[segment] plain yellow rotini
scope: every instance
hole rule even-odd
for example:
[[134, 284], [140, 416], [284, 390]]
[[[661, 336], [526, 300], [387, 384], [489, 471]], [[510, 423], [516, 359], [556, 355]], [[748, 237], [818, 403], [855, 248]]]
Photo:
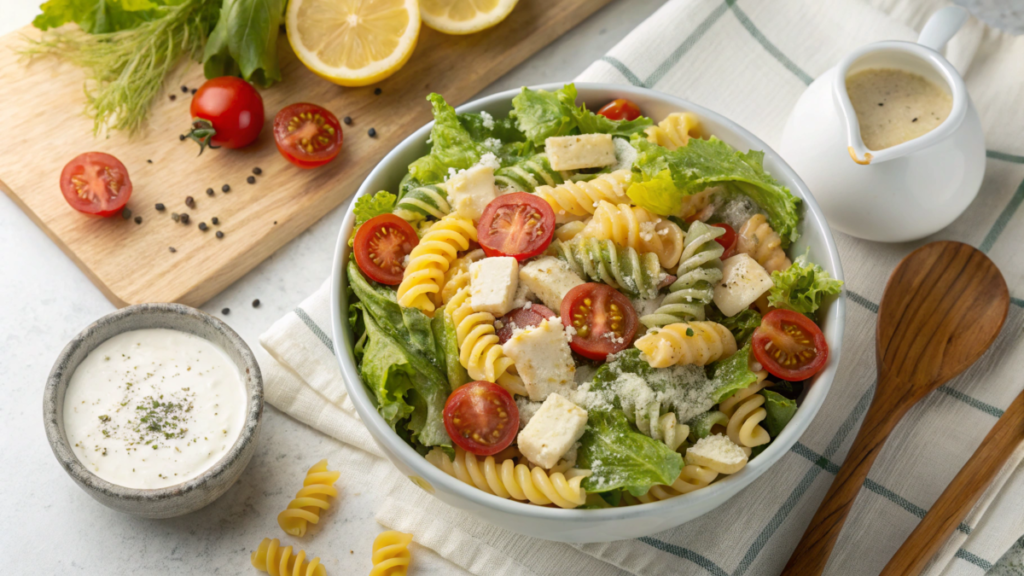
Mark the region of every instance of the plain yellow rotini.
[[648, 127], [645, 131], [648, 141], [672, 150], [685, 146], [691, 138], [700, 138], [701, 126], [699, 118], [691, 113], [681, 113], [677, 112], [669, 115], [655, 126]]
[[747, 254], [764, 267], [768, 273], [788, 269], [791, 263], [781, 246], [781, 239], [768, 223], [765, 216], [761, 214], [755, 214], [741, 228], [738, 234], [737, 247], [737, 252]]
[[684, 466], [678, 478], [670, 485], [653, 485], [647, 493], [637, 498], [641, 503], [646, 503], [663, 500], [691, 492], [706, 487], [717, 478], [718, 473], [711, 469], [692, 464]]
[[644, 208], [625, 204], [614, 204], [604, 201], [600, 201], [593, 217], [579, 234], [600, 239], [609, 239], [622, 246], [628, 246], [642, 253], [649, 252], [656, 254], [662, 267], [671, 268], [678, 264], [683, 248], [684, 234], [681, 228], [673, 222], [661, 218]]
[[441, 293], [441, 300], [443, 304], [447, 304], [456, 293], [462, 288], [470, 285], [470, 281], [469, 266], [473, 263], [484, 258], [485, 255], [482, 249], [475, 249], [454, 260], [445, 274], [444, 284]]
[[308, 470], [303, 482], [303, 488], [298, 491], [295, 498], [290, 502], [286, 510], [282, 511], [278, 517], [278, 523], [285, 532], [294, 536], [301, 537], [305, 534], [309, 523], [318, 524], [320, 511], [329, 509], [328, 497], [336, 498], [339, 492], [333, 485], [340, 476], [340, 471], [327, 471], [327, 460], [323, 459]]
[[402, 281], [397, 290], [398, 303], [404, 307], [417, 308], [431, 315], [439, 304], [446, 273], [460, 252], [467, 249], [471, 241], [477, 241], [477, 230], [471, 219], [461, 217], [453, 213], [434, 223], [423, 236], [418, 244], [409, 255], [409, 262], [405, 269]]
[[739, 391], [720, 403], [720, 410], [728, 416], [727, 434], [732, 442], [743, 448], [749, 457], [752, 447], [769, 443], [771, 439], [769, 433], [759, 424], [767, 417], [767, 411], [762, 407], [765, 402], [765, 398], [757, 393], [769, 383], [766, 379], [768, 372], [762, 371], [757, 373], [758, 381]]
[[566, 242], [570, 240], [580, 233], [585, 227], [588, 221], [574, 221], [563, 224], [557, 227], [554, 234], [555, 238], [562, 242]]
[[469, 288], [465, 287], [457, 292], [448, 303], [451, 307], [452, 320], [455, 326], [460, 353], [460, 362], [473, 380], [484, 380], [501, 385], [513, 395], [528, 395], [525, 386], [514, 370], [514, 361], [505, 355], [494, 329], [495, 318], [492, 314], [485, 312], [475, 312], [472, 307], [472, 301]]
[[413, 538], [412, 534], [403, 533], [398, 531], [391, 530], [380, 533], [375, 539], [372, 548], [372, 560], [373, 566], [370, 572], [370, 576], [406, 576], [411, 559], [411, 555], [408, 547]]
[[669, 324], [659, 329], [653, 329], [636, 341], [635, 346], [642, 351], [644, 357], [652, 367], [663, 368], [675, 365], [686, 365], [690, 364], [703, 366], [736, 353], [737, 348], [734, 336], [725, 326], [711, 321]]
[[265, 538], [261, 543], [256, 551], [251, 554], [251, 560], [252, 566], [273, 576], [326, 576], [326, 570], [317, 556], [307, 563], [305, 552], [300, 550], [292, 557], [292, 546], [281, 548], [279, 540]]
[[626, 193], [631, 177], [631, 171], [623, 169], [608, 174], [604, 174], [590, 181], [582, 182], [567, 182], [554, 186], [541, 186], [536, 188], [535, 193], [550, 204], [555, 214], [557, 223], [561, 223], [585, 218], [594, 213], [599, 201], [607, 201], [615, 204], [628, 203], [629, 199]]
[[581, 485], [583, 479], [591, 473], [587, 470], [571, 469], [565, 472], [549, 472], [539, 467], [531, 468], [524, 463], [516, 464], [512, 457], [499, 462], [492, 455], [482, 459], [456, 446], [456, 456], [453, 462], [440, 448], [435, 448], [425, 457], [429, 462], [451, 476], [469, 485], [496, 496], [529, 502], [538, 505], [554, 505], [567, 509], [576, 508], [585, 502], [586, 494]]

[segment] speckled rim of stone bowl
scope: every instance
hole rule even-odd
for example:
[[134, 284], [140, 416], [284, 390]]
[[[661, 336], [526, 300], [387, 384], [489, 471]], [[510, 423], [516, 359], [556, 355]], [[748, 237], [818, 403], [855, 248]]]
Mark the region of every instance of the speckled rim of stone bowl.
[[[243, 339], [224, 322], [197, 309], [174, 303], [154, 303], [129, 306], [101, 318], [86, 328], [70, 341], [57, 358], [46, 383], [43, 401], [44, 423], [47, 438], [57, 460], [77, 484], [102, 504], [124, 513], [147, 518], [169, 518], [195, 511], [213, 502], [231, 487], [249, 463], [257, 445], [263, 410], [263, 388], [261, 372], [253, 353]], [[87, 469], [75, 455], [67, 439], [62, 418], [64, 397], [71, 377], [82, 360], [101, 343], [120, 333], [146, 328], [167, 328], [199, 336], [221, 347], [237, 366], [248, 393], [246, 422], [238, 438], [227, 454], [201, 475], [176, 485], [157, 489], [139, 489], [120, 486], [102, 479]]]

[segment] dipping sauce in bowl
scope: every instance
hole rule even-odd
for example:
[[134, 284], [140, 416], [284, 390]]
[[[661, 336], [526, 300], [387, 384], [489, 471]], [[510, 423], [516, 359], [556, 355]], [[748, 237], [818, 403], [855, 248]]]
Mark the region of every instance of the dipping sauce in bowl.
[[868, 149], [880, 150], [894, 146], [921, 136], [935, 129], [947, 119], [952, 109], [952, 97], [941, 88], [920, 75], [898, 69], [888, 68], [878, 68], [859, 71], [847, 77], [846, 82], [847, 93], [856, 114], [863, 142]]
[[247, 415], [247, 393], [237, 366], [222, 348], [203, 338], [173, 329], [151, 328], [128, 331], [113, 336], [93, 349], [76, 368], [68, 384], [63, 407], [63, 419], [68, 441], [74, 453], [87, 469], [108, 482], [129, 488], [154, 489], [170, 486], [197, 477], [224, 457], [241, 433]]

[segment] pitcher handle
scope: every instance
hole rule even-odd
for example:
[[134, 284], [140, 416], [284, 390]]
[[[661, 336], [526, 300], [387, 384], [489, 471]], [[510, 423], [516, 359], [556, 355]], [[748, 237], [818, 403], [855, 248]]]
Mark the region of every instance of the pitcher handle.
[[945, 45], [957, 32], [969, 18], [969, 11], [959, 6], [950, 6], [939, 11], [932, 15], [923, 28], [917, 42], [922, 45], [939, 52]]

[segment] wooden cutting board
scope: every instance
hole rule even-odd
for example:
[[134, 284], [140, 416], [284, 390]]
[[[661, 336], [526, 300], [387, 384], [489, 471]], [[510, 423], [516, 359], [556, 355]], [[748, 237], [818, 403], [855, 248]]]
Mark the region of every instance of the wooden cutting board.
[[[283, 32], [277, 42], [284, 81], [262, 92], [267, 121], [258, 141], [243, 150], [208, 150], [198, 157], [196, 144], [178, 137], [188, 129], [190, 96], [182, 93], [181, 86], [196, 88], [203, 82], [201, 67], [193, 62], [168, 76], [162, 95], [155, 101], [146, 131], [131, 139], [120, 133], [104, 139], [92, 137], [92, 120], [83, 115], [83, 72], [51, 58], [24, 62], [13, 51], [24, 42], [19, 36], [39, 33], [29, 27], [0, 38], [0, 102], [3, 106], [4, 136], [0, 140], [0, 188], [15, 201], [117, 306], [146, 302], [178, 302], [195, 306], [203, 304], [354, 193], [374, 165], [402, 139], [432, 118], [425, 95], [438, 91], [454, 106], [462, 103], [554, 39], [589, 16], [610, 0], [521, 0], [509, 17], [495, 28], [468, 36], [446, 36], [423, 26], [414, 55], [402, 70], [374, 87], [343, 88], [316, 77], [295, 58]], [[59, 189], [59, 173], [68, 161], [86, 151], [103, 151], [118, 157], [127, 166], [134, 188], [128, 207], [143, 219], [142, 224], [116, 217], [101, 219], [80, 215], [66, 204]], [[301, 170], [286, 162], [277, 152], [270, 129], [275, 113], [288, 104], [303, 101], [321, 104], [340, 118], [350, 115], [354, 124], [344, 127], [344, 150], [332, 164], [313, 170]], [[189, 225], [173, 222], [171, 212], [190, 214]], [[254, 185], [245, 182], [255, 166], [263, 170]], [[195, 199], [194, 209], [184, 205], [187, 195]], [[156, 212], [155, 203], [166, 204], [166, 212]], [[201, 221], [211, 226], [205, 233], [197, 228]], [[375, 139], [366, 134], [371, 126], [378, 133]], [[216, 229], [224, 232], [224, 239], [215, 238]]]

